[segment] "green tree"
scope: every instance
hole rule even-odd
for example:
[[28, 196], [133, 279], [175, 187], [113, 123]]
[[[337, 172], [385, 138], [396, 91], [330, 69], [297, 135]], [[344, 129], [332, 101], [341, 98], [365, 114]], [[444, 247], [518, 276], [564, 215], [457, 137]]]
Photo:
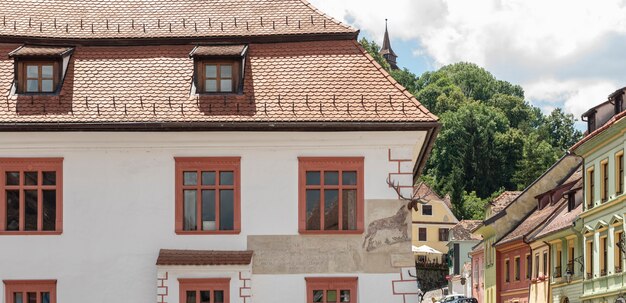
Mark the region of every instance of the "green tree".
[[545, 140], [553, 146], [556, 147], [562, 151], [566, 150], [582, 138], [582, 133], [574, 127], [575, 120], [573, 115], [564, 113], [562, 109], [556, 108], [544, 119], [543, 123], [539, 126], [538, 131], [541, 139]]
[[524, 143], [522, 159], [518, 162], [516, 170], [512, 177], [513, 178], [513, 182], [517, 184], [517, 189], [521, 190], [530, 184], [544, 172], [555, 163], [556, 160], [563, 154], [559, 149], [554, 147], [548, 142], [541, 139], [538, 134], [532, 133], [525, 138]]

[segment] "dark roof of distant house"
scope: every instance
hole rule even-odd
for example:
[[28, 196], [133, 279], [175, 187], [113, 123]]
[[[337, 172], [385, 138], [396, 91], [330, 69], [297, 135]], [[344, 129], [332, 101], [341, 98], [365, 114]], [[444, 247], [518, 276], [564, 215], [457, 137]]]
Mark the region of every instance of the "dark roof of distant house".
[[161, 249], [157, 261], [157, 265], [227, 265], [247, 265], [251, 263], [253, 251], [227, 251], [205, 250], [179, 250]]
[[478, 240], [480, 240], [483, 238], [479, 235], [471, 233], [480, 225], [482, 224], [482, 220], [462, 220], [450, 229], [449, 233], [450, 237], [450, 241]]
[[445, 204], [448, 209], [452, 210], [452, 206], [449, 194], [444, 197], [441, 197], [436, 191], [426, 184], [427, 183], [422, 182], [417, 186], [415, 188], [414, 194], [415, 194], [420, 197], [423, 197], [424, 200], [429, 201], [441, 201]]

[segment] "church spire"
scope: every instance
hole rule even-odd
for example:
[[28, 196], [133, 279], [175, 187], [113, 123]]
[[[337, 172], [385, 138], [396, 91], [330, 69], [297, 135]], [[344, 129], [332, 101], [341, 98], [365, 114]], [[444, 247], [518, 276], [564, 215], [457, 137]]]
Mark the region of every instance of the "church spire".
[[396, 62], [397, 56], [391, 47], [391, 44], [388, 31], [387, 23], [387, 19], [385, 19], [385, 31], [383, 43], [382, 47], [379, 53], [384, 57], [391, 67], [393, 69], [398, 69], [397, 63]]

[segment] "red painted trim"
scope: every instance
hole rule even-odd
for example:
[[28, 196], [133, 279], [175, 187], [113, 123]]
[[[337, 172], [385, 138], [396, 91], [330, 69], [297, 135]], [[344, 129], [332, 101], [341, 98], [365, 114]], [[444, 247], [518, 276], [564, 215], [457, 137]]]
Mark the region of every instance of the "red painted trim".
[[[179, 302], [186, 302], [186, 291], [196, 291], [207, 290], [212, 292], [212, 293], [216, 290], [220, 290], [224, 292], [224, 303], [230, 303], [230, 278], [203, 278], [199, 279], [191, 278], [178, 278], [179, 286]], [[200, 303], [200, 299], [197, 295], [197, 302]]]
[[[241, 230], [241, 184], [240, 157], [175, 157], [175, 229], [175, 233], [179, 235], [209, 235], [232, 234], [239, 234]], [[200, 179], [201, 171], [233, 171], [234, 175], [234, 185], [230, 186], [219, 186], [219, 174], [216, 174], [216, 182], [217, 186], [211, 186], [211, 189], [216, 189], [216, 196], [218, 193], [218, 189], [227, 187], [234, 190], [234, 229], [221, 231], [220, 230], [210, 231], [201, 230], [202, 226], [201, 211], [196, 212], [198, 217], [197, 224], [198, 231], [189, 231], [183, 230], [183, 188], [191, 188], [183, 185], [183, 172], [188, 170], [198, 171], [198, 186], [191, 186], [198, 191], [198, 196], [201, 197], [201, 189], [209, 187], [201, 185]], [[219, 229], [219, 203], [216, 203], [216, 225]], [[200, 203], [201, 199], [196, 200]]]
[[[300, 234], [362, 234], [364, 230], [364, 157], [299, 157], [298, 186], [298, 226]], [[356, 187], [352, 186], [349, 188], [357, 190], [357, 223], [356, 230], [341, 230], [342, 226], [342, 195], [339, 193], [339, 204], [338, 208], [339, 224], [339, 230], [323, 230], [324, 224], [323, 225], [324, 204], [323, 197], [321, 197], [320, 204], [320, 226], [321, 230], [306, 230], [306, 171], [357, 171], [357, 183]], [[340, 179], [339, 185], [332, 188], [341, 190], [344, 187]], [[324, 190], [324, 185], [321, 185], [317, 187]], [[321, 178], [321, 184], [323, 184], [323, 172]]]
[[239, 279], [243, 284], [244, 285], [239, 288], [239, 297], [243, 299], [243, 303], [247, 303], [248, 298], [251, 298], [251, 294], [249, 295], [243, 295], [243, 290], [250, 290], [251, 292], [251, 286], [248, 285], [248, 281], [249, 282], [252, 280], [249, 278], [243, 278], [242, 273], [243, 272], [239, 272]]
[[[0, 158], [0, 235], [58, 235], [62, 234], [63, 226], [63, 158]], [[6, 198], [5, 191], [8, 189], [20, 190], [20, 216], [19, 231], [6, 231]], [[38, 190], [38, 206], [37, 231], [24, 231], [24, 197], [23, 190]], [[55, 231], [42, 231], [43, 217], [43, 199], [42, 190], [51, 189], [56, 190], [56, 206]], [[23, 184], [23, 171], [38, 171], [38, 185], [27, 186]], [[6, 172], [11, 171], [20, 171], [20, 179], [19, 186], [10, 186], [6, 185]], [[42, 185], [43, 180], [42, 171], [56, 171], [56, 185], [51, 186], [47, 185]]]
[[313, 290], [337, 290], [338, 301], [339, 299], [340, 289], [346, 290], [350, 290], [351, 297], [349, 302], [358, 302], [358, 277], [305, 277], [307, 293], [306, 295], [307, 301], [305, 302], [313, 302]]
[[[50, 303], [56, 303], [56, 290], [57, 280], [5, 280], [3, 281], [5, 288], [5, 303], [15, 303], [12, 294], [16, 292], [37, 292], [37, 302], [40, 302], [41, 299], [40, 292], [50, 292]], [[26, 302], [26, 298], [24, 297], [24, 302]]]

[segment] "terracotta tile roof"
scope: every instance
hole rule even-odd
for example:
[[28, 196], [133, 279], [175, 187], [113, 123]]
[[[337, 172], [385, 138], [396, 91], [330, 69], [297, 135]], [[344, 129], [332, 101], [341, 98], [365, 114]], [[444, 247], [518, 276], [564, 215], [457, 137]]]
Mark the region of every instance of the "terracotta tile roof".
[[9, 57], [30, 56], [62, 56], [72, 51], [74, 49], [71, 47], [62, 47], [44, 46], [22, 45], [9, 53], [8, 55]]
[[482, 224], [482, 220], [462, 220], [456, 225], [450, 229], [450, 241], [476, 240], [480, 240], [482, 239], [480, 235], [474, 234], [471, 232], [474, 230], [480, 225]]
[[488, 208], [490, 205], [491, 209], [492, 216], [498, 213], [502, 210], [517, 198], [521, 193], [521, 191], [505, 191], [488, 203]]
[[152, 38], [265, 36], [304, 34], [323, 34], [344, 33], [357, 34], [357, 30], [342, 24], [321, 12], [303, 0], [117, 0], [96, 1], [54, 0], [38, 1], [2, 0], [0, 6], [4, 18], [0, 27], [0, 37], [34, 37], [80, 39], [97, 39]]
[[[190, 95], [193, 76], [193, 60], [188, 57], [194, 45], [160, 46], [121, 46], [111, 47], [77, 46], [72, 56], [60, 94], [49, 96], [11, 95], [14, 61], [6, 57], [0, 59], [0, 89], [5, 97], [0, 108], [0, 126], [42, 123], [93, 125], [128, 123], [141, 124], [205, 123], [221, 126], [236, 122], [286, 122], [290, 123], [317, 122], [400, 122], [404, 123], [431, 122], [438, 120], [374, 61], [356, 41], [352, 40], [300, 42], [249, 45], [244, 81], [244, 92], [240, 95], [217, 96], [213, 95]], [[0, 54], [6, 54], [20, 46], [15, 44], [0, 44]]]
[[535, 240], [543, 237], [572, 227], [573, 223], [576, 219], [582, 212], [582, 202], [576, 208], [569, 212], [567, 207], [563, 207], [554, 217], [551, 221], [546, 224], [536, 235], [529, 239], [531, 240]]
[[157, 261], [156, 265], [247, 265], [251, 263], [253, 251], [226, 251], [204, 250], [177, 250], [161, 249]]
[[239, 56], [243, 55], [244, 50], [246, 46], [240, 44], [238, 45], [203, 45], [195, 47], [191, 52], [189, 56]]

